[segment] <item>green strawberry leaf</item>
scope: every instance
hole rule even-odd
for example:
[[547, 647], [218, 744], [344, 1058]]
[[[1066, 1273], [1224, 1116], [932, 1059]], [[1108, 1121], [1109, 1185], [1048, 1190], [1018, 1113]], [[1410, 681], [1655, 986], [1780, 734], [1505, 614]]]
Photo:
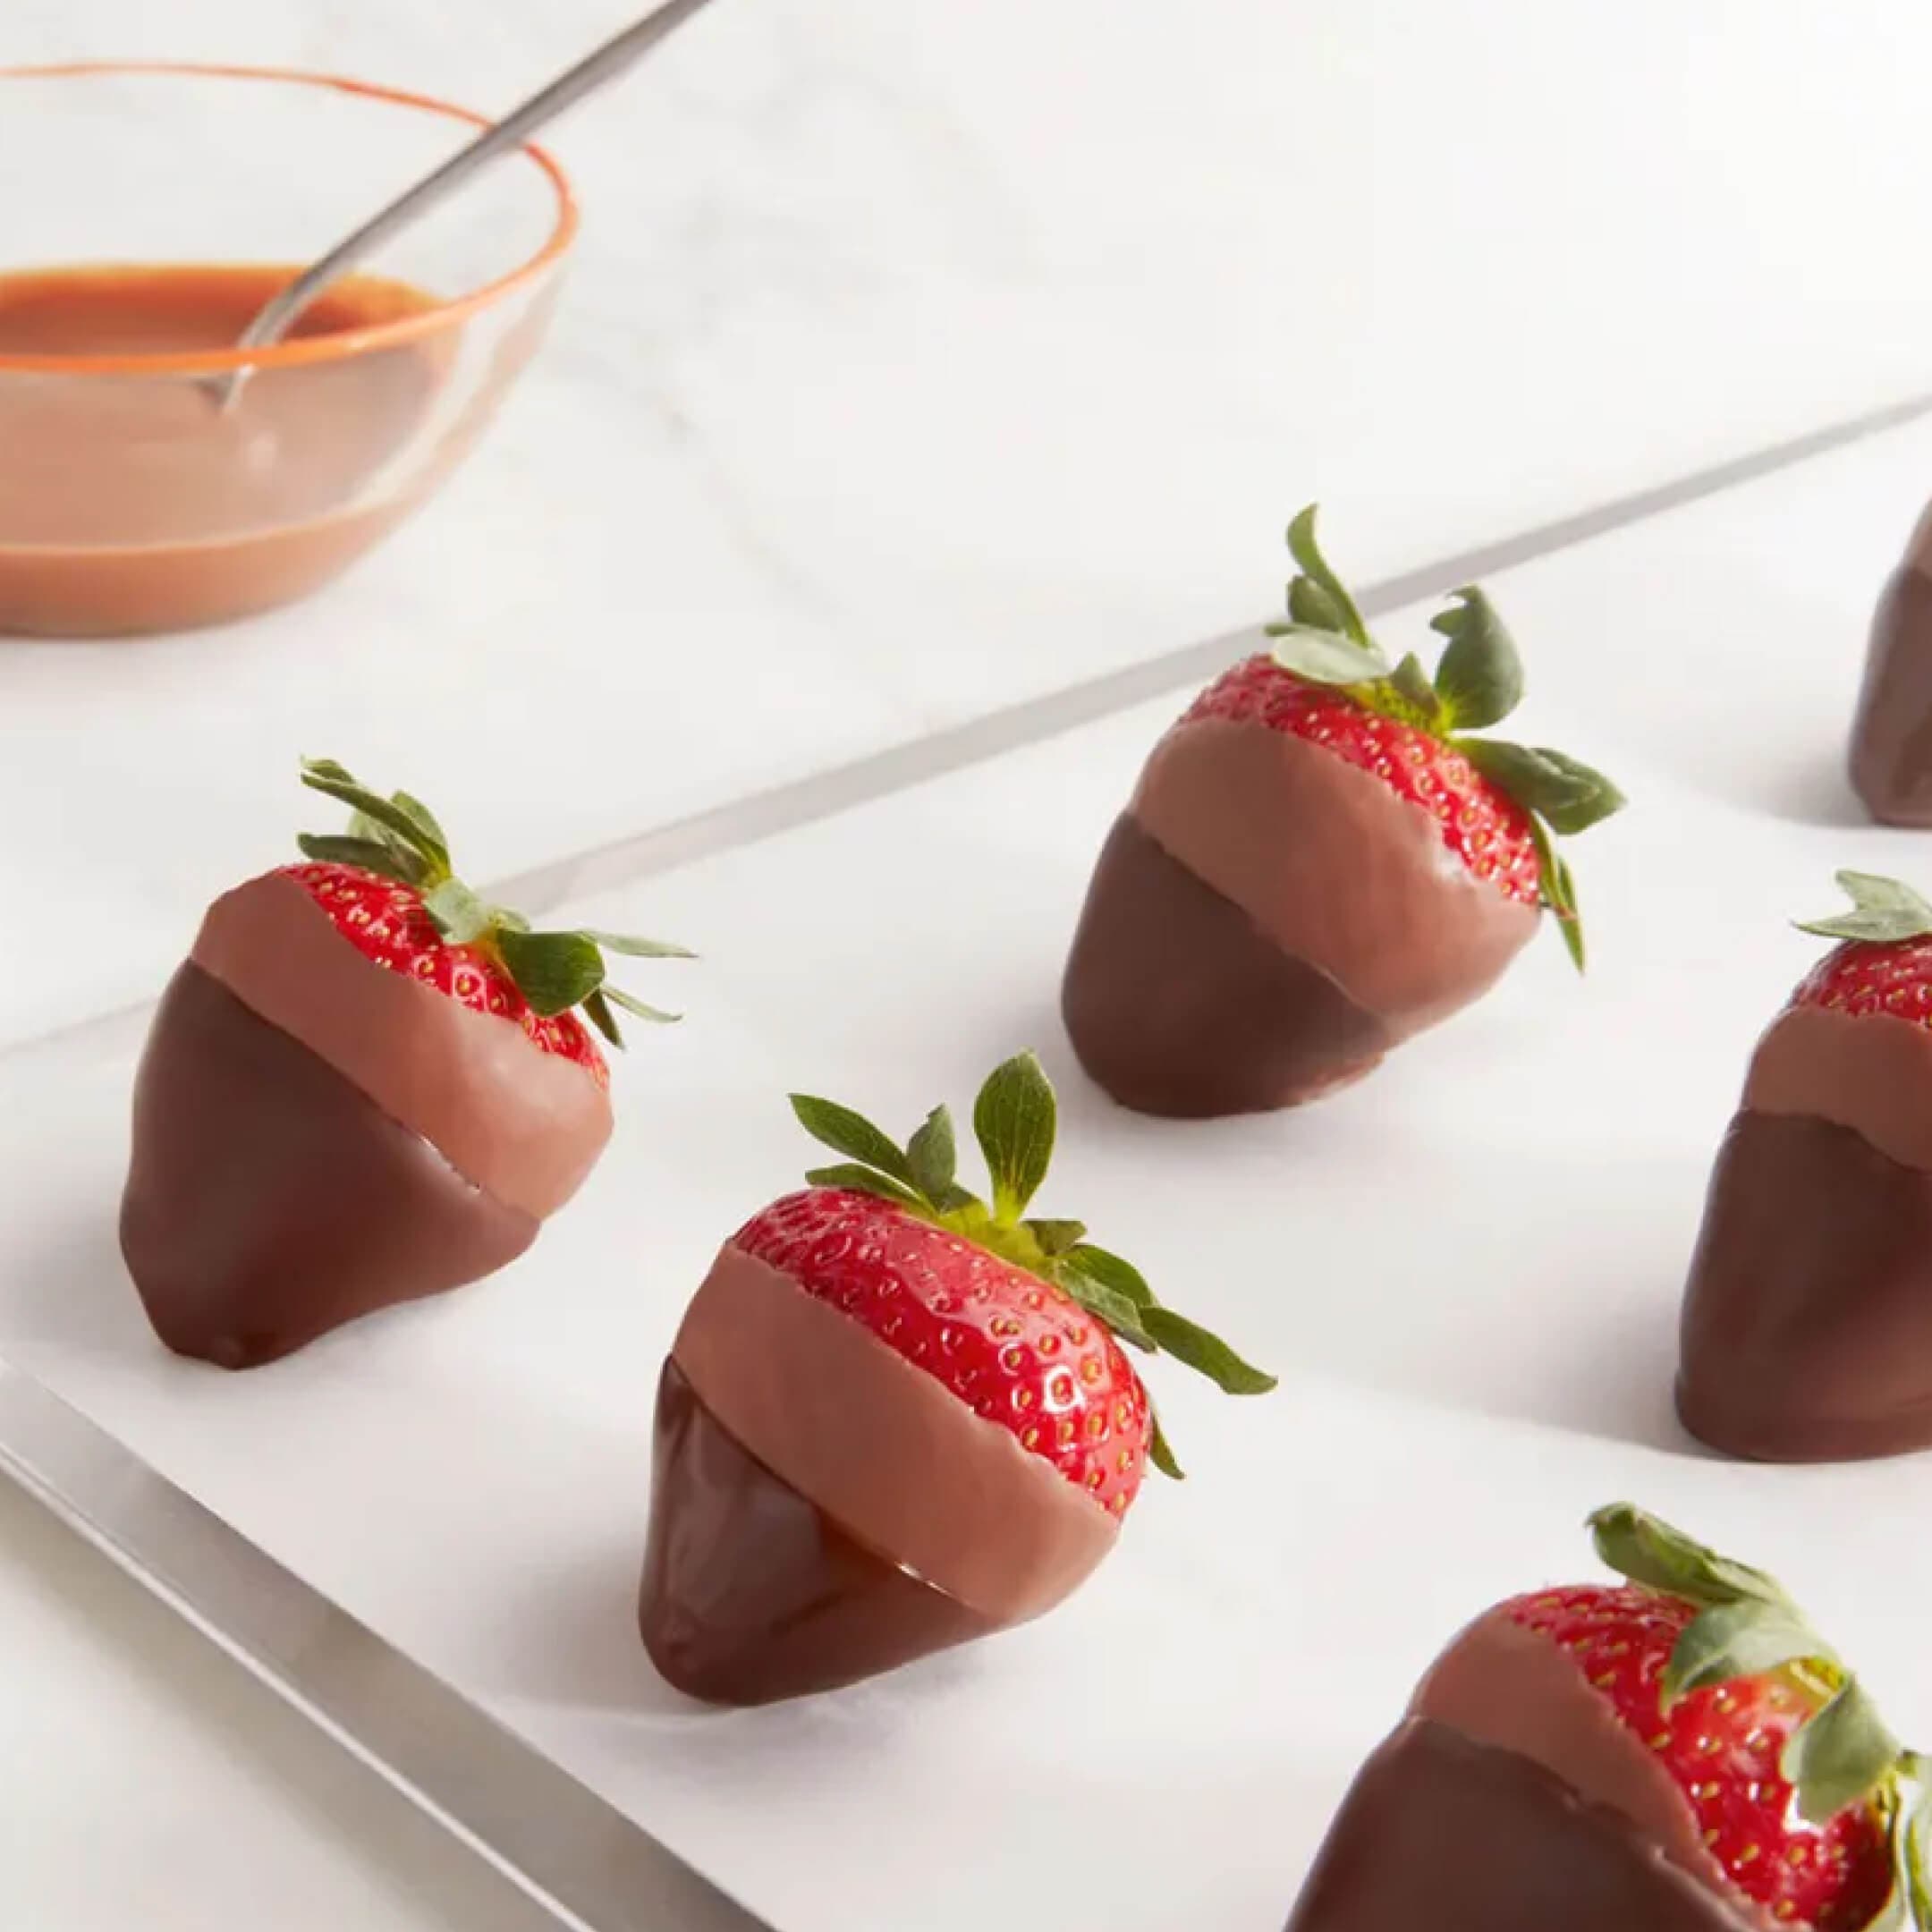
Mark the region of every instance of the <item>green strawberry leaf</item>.
[[1348, 632], [1348, 614], [1344, 606], [1311, 578], [1298, 575], [1288, 586], [1287, 608], [1290, 619], [1296, 626], [1347, 636]]
[[1705, 1607], [1750, 1601], [1789, 1609], [1790, 1600], [1781, 1586], [1768, 1574], [1716, 1554], [1670, 1525], [1626, 1502], [1600, 1507], [1587, 1519], [1600, 1561], [1630, 1581]]
[[993, 1208], [996, 1220], [1009, 1226], [1018, 1220], [1043, 1181], [1050, 1164], [1055, 1138], [1056, 1104], [1054, 1091], [1036, 1055], [1030, 1051], [1016, 1055], [993, 1071], [976, 1098], [973, 1118], [974, 1130], [993, 1182]]
[[1680, 1635], [1659, 1682], [1665, 1710], [1690, 1692], [1736, 1679], [1764, 1674], [1795, 1662], [1808, 1661], [1835, 1671], [1839, 1661], [1792, 1606], [1747, 1599], [1704, 1608]]
[[861, 1192], [915, 1209], [919, 1204], [912, 1191], [882, 1174], [853, 1162], [808, 1170], [805, 1178], [809, 1185]]
[[1852, 901], [1852, 911], [1829, 919], [1798, 923], [1798, 930], [1829, 938], [1891, 943], [1932, 934], [1932, 906], [1912, 887], [1890, 878], [1843, 869], [1835, 874], [1836, 882]]
[[633, 1016], [655, 1024], [665, 1025], [678, 1023], [682, 1018], [681, 1014], [655, 1007], [641, 1001], [606, 980], [595, 996], [608, 1000]]
[[1578, 973], [1585, 971], [1587, 963], [1585, 936], [1576, 896], [1573, 876], [1566, 860], [1555, 848], [1542, 821], [1532, 815], [1529, 826], [1538, 860], [1540, 898], [1557, 919], [1559, 931]]
[[957, 1160], [955, 1133], [949, 1109], [943, 1106], [934, 1108], [909, 1141], [906, 1151], [909, 1167], [915, 1185], [927, 1200], [939, 1207], [954, 1190]]
[[410, 811], [360, 784], [343, 767], [332, 760], [304, 759], [300, 775], [304, 785], [345, 804], [422, 856], [436, 877], [445, 876], [450, 869], [450, 853], [443, 840], [421, 825]]
[[351, 835], [301, 834], [296, 843], [305, 856], [318, 862], [353, 866], [414, 888], [421, 886], [426, 871], [424, 860], [412, 850], [391, 843]]
[[1483, 729], [1507, 717], [1521, 701], [1525, 685], [1522, 666], [1514, 642], [1483, 591], [1473, 585], [1451, 592], [1453, 604], [1431, 620], [1431, 628], [1447, 639], [1434, 681], [1452, 729]]
[[1813, 1825], [1822, 1825], [1851, 1805], [1868, 1797], [1893, 1775], [1903, 1752], [1902, 1743], [1879, 1717], [1876, 1705], [1855, 1677], [1848, 1677], [1829, 1701], [1789, 1739], [1781, 1758], [1780, 1769], [1795, 1788], [1801, 1815]]
[[1478, 769], [1525, 809], [1546, 820], [1555, 832], [1572, 836], [1622, 809], [1626, 801], [1609, 781], [1586, 766], [1546, 748], [1531, 748], [1494, 739], [1466, 738], [1455, 740], [1456, 746]]
[[1185, 1474], [1174, 1457], [1157, 1412], [1149, 1403], [1150, 1436], [1148, 1448], [1149, 1461], [1161, 1474], [1174, 1480], [1185, 1480]]
[[1399, 661], [1387, 681], [1407, 707], [1415, 713], [1425, 729], [1434, 730], [1443, 723], [1445, 705], [1418, 657], [1411, 652]]
[[1932, 1932], [1932, 1793], [1924, 1789], [1925, 1767], [1914, 1758], [1911, 1768], [1921, 1787], [1917, 1801], [1908, 1809], [1899, 1806], [1894, 1816], [1894, 1846], [1901, 1868], [1901, 1890], [1910, 1914], [1909, 1923], [1915, 1932]]
[[494, 936], [497, 953], [533, 1011], [547, 1018], [575, 1008], [603, 986], [605, 969], [601, 953], [595, 943], [574, 932], [527, 933], [500, 927]]
[[491, 909], [454, 876], [445, 878], [423, 894], [423, 903], [444, 938], [453, 945], [472, 945], [490, 932], [495, 922]]
[[918, 1183], [905, 1153], [882, 1131], [860, 1114], [836, 1103], [810, 1096], [796, 1094], [790, 1096], [792, 1108], [801, 1127], [822, 1144], [892, 1178], [906, 1191], [915, 1191]]
[[1075, 1220], [1063, 1219], [1030, 1218], [1021, 1224], [1033, 1235], [1042, 1252], [1049, 1258], [1060, 1257], [1080, 1242], [1086, 1233], [1086, 1224]]
[[1274, 641], [1273, 657], [1283, 667], [1309, 681], [1331, 686], [1350, 687], [1389, 678], [1393, 670], [1386, 657], [1372, 644], [1354, 642], [1339, 633], [1290, 623], [1267, 625], [1267, 633]]
[[1227, 1394], [1252, 1394], [1267, 1393], [1277, 1386], [1277, 1378], [1250, 1365], [1217, 1336], [1158, 1303], [1141, 1309], [1141, 1322], [1160, 1350], [1208, 1377]]
[[674, 944], [589, 929], [585, 929], [581, 935], [606, 951], [631, 957], [658, 959], [694, 959], [698, 956], [688, 949]]
[[1121, 1257], [1085, 1241], [1068, 1251], [1063, 1260], [1089, 1278], [1113, 1291], [1140, 1309], [1154, 1305], [1157, 1297], [1139, 1270]]
[[1141, 1313], [1132, 1303], [1103, 1284], [1086, 1277], [1076, 1269], [1063, 1268], [1059, 1272], [1059, 1284], [1072, 1299], [1103, 1322], [1120, 1339], [1146, 1352], [1154, 1352], [1157, 1346], [1142, 1325]]
[[[1342, 621], [1337, 628], [1359, 645], [1368, 647], [1370, 640], [1366, 626], [1350, 593], [1322, 555], [1317, 537], [1318, 505], [1311, 504], [1303, 508], [1290, 523], [1286, 534], [1287, 547], [1302, 574], [1321, 594], [1325, 606], [1337, 612]], [[1293, 613], [1294, 589], [1290, 586], [1290, 611]]]
[[433, 841], [447, 852], [450, 846], [447, 837], [435, 815], [426, 804], [408, 792], [398, 790], [391, 794], [391, 802], [411, 818], [421, 830]]
[[588, 996], [581, 1004], [586, 1016], [613, 1047], [623, 1049], [624, 1043], [620, 1028], [606, 999], [606, 989], [601, 987]]

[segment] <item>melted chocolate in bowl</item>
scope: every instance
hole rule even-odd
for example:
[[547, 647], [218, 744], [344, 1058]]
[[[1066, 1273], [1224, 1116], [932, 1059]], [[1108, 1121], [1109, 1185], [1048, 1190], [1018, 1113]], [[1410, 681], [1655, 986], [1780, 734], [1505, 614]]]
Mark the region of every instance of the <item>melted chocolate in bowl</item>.
[[665, 1360], [656, 1414], [651, 1518], [640, 1600], [640, 1623], [646, 1647], [665, 1678], [689, 1695], [720, 1704], [751, 1705], [834, 1689], [991, 1632], [1000, 1626], [869, 1548], [755, 1458], [714, 1417], [674, 1360]]
[[[99, 636], [192, 627], [234, 618], [301, 597], [344, 567], [410, 513], [465, 453], [547, 318], [547, 291], [513, 326], [477, 394], [465, 399], [445, 430], [431, 422], [454, 360], [457, 330], [436, 328], [398, 343], [258, 368], [225, 412], [194, 375], [5, 367], [6, 359], [165, 355], [229, 347], [258, 308], [297, 273], [288, 266], [172, 266], [48, 270], [0, 279], [0, 631]], [[298, 323], [292, 338], [337, 336], [420, 316], [438, 306], [435, 298], [398, 281], [352, 275], [326, 294]]]

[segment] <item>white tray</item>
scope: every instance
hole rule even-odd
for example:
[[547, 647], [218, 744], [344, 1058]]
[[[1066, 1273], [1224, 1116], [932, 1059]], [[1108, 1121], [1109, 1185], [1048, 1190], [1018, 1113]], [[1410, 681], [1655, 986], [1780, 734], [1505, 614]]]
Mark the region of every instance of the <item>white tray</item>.
[[[1295, 1115], [1177, 1128], [1114, 1111], [1072, 1071], [1054, 1011], [1063, 951], [1099, 838], [1180, 695], [602, 896], [584, 917], [686, 937], [709, 963], [640, 980], [691, 1014], [619, 1068], [619, 1136], [583, 1196], [524, 1260], [487, 1285], [360, 1326], [277, 1368], [234, 1378], [166, 1358], [144, 1327], [113, 1243], [136, 1026], [90, 1028], [0, 1059], [0, 1351], [244, 1538], [274, 1602], [273, 1562], [474, 1705], [782, 1932], [968, 1932], [1009, 1915], [1125, 1932], [1275, 1932], [1341, 1789], [1449, 1629], [1493, 1597], [1590, 1568], [1580, 1520], [1591, 1504], [1628, 1494], [1784, 1573], [1876, 1682], [1907, 1733], [1932, 1733], [1932, 1675], [1915, 1607], [1932, 1586], [1932, 1546], [1915, 1536], [1925, 1461], [1794, 1471], [1733, 1466], [1697, 1453], [1670, 1415], [1676, 1299], [1707, 1166], [1756, 1033], [1816, 952], [1785, 920], [1830, 905], [1835, 866], [1932, 874], [1932, 843], [1858, 826], [1835, 772], [1869, 606], [1932, 478], [1932, 437], [1921, 429], [1872, 442], [1526, 567], [1491, 585], [1530, 657], [1526, 734], [1602, 763], [1635, 803], [1575, 849], [1596, 963], [1581, 986], [1546, 934], [1493, 996], [1336, 1100]], [[632, 1628], [656, 1367], [716, 1244], [811, 1159], [783, 1103], [791, 1087], [834, 1093], [902, 1130], [1021, 1044], [1039, 1046], [1063, 1089], [1063, 1148], [1041, 1208], [1085, 1217], [1174, 1300], [1284, 1376], [1273, 1398], [1235, 1403], [1162, 1373], [1157, 1390], [1191, 1482], [1149, 1487], [1112, 1561], [1069, 1606], [1039, 1624], [839, 1695], [753, 1714], [699, 1710], [656, 1680]], [[577, 1892], [580, 1922], [688, 1931], [735, 1922], [692, 1889], [642, 1912], [615, 1881]], [[1390, 641], [1420, 637], [1413, 612], [1384, 623]], [[140, 1508], [103, 1536], [139, 1543]]]

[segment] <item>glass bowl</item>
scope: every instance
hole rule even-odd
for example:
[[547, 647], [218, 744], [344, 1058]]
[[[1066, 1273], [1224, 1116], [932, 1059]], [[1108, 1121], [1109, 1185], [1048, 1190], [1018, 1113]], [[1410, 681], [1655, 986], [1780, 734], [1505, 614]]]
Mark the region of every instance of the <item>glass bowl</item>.
[[[0, 235], [0, 631], [47, 635], [119, 635], [219, 623], [304, 597], [376, 543], [428, 497], [469, 451], [543, 335], [578, 221], [570, 185], [550, 156], [532, 146], [504, 159], [318, 302], [282, 344], [242, 353], [227, 346], [261, 300], [487, 123], [480, 115], [419, 96], [303, 72], [191, 65], [88, 64], [0, 71], [0, 181], [38, 188], [9, 193]], [[248, 372], [231, 409], [221, 410], [209, 379], [241, 368]]]

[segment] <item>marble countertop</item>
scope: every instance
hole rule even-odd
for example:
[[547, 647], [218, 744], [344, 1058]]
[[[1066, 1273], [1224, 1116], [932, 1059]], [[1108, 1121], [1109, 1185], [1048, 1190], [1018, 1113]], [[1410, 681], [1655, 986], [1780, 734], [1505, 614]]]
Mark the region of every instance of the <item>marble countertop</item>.
[[[555, 142], [582, 189], [589, 223], [553, 337], [487, 444], [441, 500], [339, 587], [301, 609], [202, 636], [90, 647], [0, 640], [0, 816], [21, 828], [0, 860], [4, 903], [33, 914], [0, 967], [0, 1046], [148, 998], [212, 893], [286, 853], [297, 753], [321, 750], [433, 798], [486, 875], [527, 870], [1216, 635], [1274, 606], [1286, 514], [1318, 496], [1336, 561], [1374, 580], [1932, 387], [1932, 267], [1911, 236], [1932, 148], [1918, 92], [1932, 26], [1881, 1], [1714, 0], [1690, 21], [1668, 0], [1638, 0], [1601, 17], [1524, 0], [1228, 0], [910, 7], [901, 0], [721, 0], [620, 94], [586, 107]], [[472, 1875], [314, 1740], [18, 1503], [0, 1496], [0, 1623], [29, 1657], [35, 1748], [0, 1763], [10, 1885], [47, 1926], [258, 1923], [267, 1898], [289, 1926], [497, 1927]], [[631, 0], [185, 0], [163, 11], [123, 0], [10, 0], [0, 60], [191, 55], [328, 67], [499, 107], [624, 20]], [[1790, 522], [1778, 567], [1841, 640], [1932, 474], [1928, 438], [1905, 431], [1879, 454], [1884, 482]], [[1536, 649], [1614, 649], [1616, 640], [1558, 609], [1513, 616]], [[119, 1780], [149, 1797], [124, 1823], [97, 1796]]]

